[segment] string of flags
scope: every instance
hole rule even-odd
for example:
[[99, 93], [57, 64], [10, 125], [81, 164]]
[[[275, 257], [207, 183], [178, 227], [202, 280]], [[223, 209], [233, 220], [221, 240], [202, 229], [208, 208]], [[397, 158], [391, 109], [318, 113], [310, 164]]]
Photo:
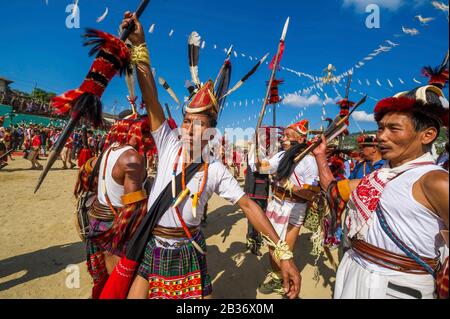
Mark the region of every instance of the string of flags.
[[[328, 94], [323, 90], [323, 86], [315, 86], [294, 92], [297, 93], [301, 93], [307, 95], [311, 94], [314, 90], [317, 95], [323, 95], [324, 99], [322, 101], [322, 112], [321, 117], [322, 121], [325, 121], [327, 114], [325, 106], [328, 104], [333, 104], [333, 101], [343, 98], [336, 86], [343, 87], [343, 84], [337, 82], [336, 85], [331, 85], [336, 95], [334, 99], [330, 98]], [[259, 99], [246, 99], [242, 101], [232, 101], [226, 103], [224, 108], [228, 108], [232, 107], [235, 108], [245, 106], [254, 105], [257, 103], [262, 103], [263, 99], [257, 98]], [[256, 120], [258, 115], [259, 114], [254, 114], [253, 116], [249, 116], [249, 118], [238, 121], [232, 122], [230, 125], [232, 126], [246, 123], [247, 121]], [[350, 92], [352, 92], [361, 96], [363, 96], [367, 93], [361, 91], [354, 88], [349, 88]], [[304, 110], [309, 106], [304, 106], [302, 110], [293, 118], [295, 119], [300, 119], [304, 114]], [[392, 88], [394, 85], [390, 79], [386, 79], [387, 84]], [[375, 102], [379, 101], [379, 99], [372, 96], [367, 97]], [[406, 84], [404, 80], [400, 78], [398, 78], [400, 84], [404, 85]], [[418, 84], [423, 84], [414, 77], [412, 81]], [[361, 85], [365, 85], [360, 79], [356, 79], [356, 82]], [[378, 85], [382, 85], [380, 79], [376, 79], [375, 81]], [[266, 114], [270, 114], [272, 111], [271, 107], [266, 112]], [[370, 85], [369, 79], [365, 79], [368, 84]], [[290, 94], [283, 94], [283, 97], [285, 97]], [[278, 104], [278, 109], [280, 106]], [[357, 122], [354, 118], [353, 120]], [[257, 108], [254, 109], [257, 111]]]
[[389, 40], [385, 40], [385, 41], [365, 57], [354, 65], [354, 68], [359, 69], [361, 68], [371, 61], [375, 58], [382, 54], [389, 52], [394, 48], [400, 45]]
[[[316, 76], [287, 67], [280, 66], [281, 70], [288, 72], [298, 77], [307, 78], [313, 82], [311, 86], [287, 94], [294, 94], [308, 96], [314, 92], [318, 96], [323, 95], [322, 103], [322, 113], [321, 118], [324, 122], [326, 115], [326, 102], [331, 100], [324, 90], [325, 83], [321, 77]], [[389, 52], [401, 44], [389, 40], [385, 40], [375, 49], [356, 63], [348, 70], [334, 77], [334, 84], [342, 86], [341, 83], [348, 75], [353, 73], [353, 69], [361, 69], [370, 62], [375, 60], [380, 56]], [[407, 85], [408, 80], [400, 77], [392, 77], [384, 79], [376, 78], [377, 79], [359, 78], [353, 80], [361, 87], [375, 85], [382, 87], [393, 89], [398, 85]], [[224, 108], [242, 106], [248, 107], [250, 104], [261, 103], [263, 99], [259, 99], [252, 98], [239, 101], [227, 102]], [[252, 61], [259, 61], [258, 57], [234, 49], [232, 53], [235, 58], [243, 58]], [[448, 20], [448, 13], [449, 9], [448, 5], [438, 1], [432, 1], [433, 7], [445, 13]], [[436, 18], [432, 17], [425, 17], [417, 14], [414, 18], [419, 22], [421, 26], [426, 26]], [[420, 31], [416, 28], [406, 26], [402, 26], [403, 34], [413, 36], [420, 34]], [[217, 43], [210, 42], [202, 41], [200, 46], [202, 50], [209, 48], [222, 51]], [[253, 119], [257, 119], [258, 114], [253, 115], [232, 123], [233, 126], [237, 124], [244, 123]], [[97, 18], [95, 22], [100, 23], [106, 19], [109, 13], [109, 8], [106, 7], [102, 15]], [[153, 34], [158, 31], [156, 23], [153, 23], [148, 30], [148, 34]], [[72, 14], [77, 14], [79, 9], [79, 0], [74, 0], [74, 5]], [[335, 85], [331, 86], [336, 94], [337, 98], [342, 98]], [[419, 85], [424, 84], [414, 76], [411, 81]], [[364, 93], [353, 88], [349, 89], [353, 92], [364, 96]], [[303, 109], [295, 116], [294, 120], [303, 116]], [[172, 37], [175, 33], [175, 29], [171, 29], [167, 36]], [[224, 48], [223, 51], [226, 55], [229, 48]], [[267, 113], [271, 113], [273, 108], [268, 108]], [[265, 65], [269, 65], [269, 61], [265, 61]], [[376, 101], [379, 100], [372, 97], [368, 97]], [[177, 106], [177, 111], [180, 107], [181, 106]]]

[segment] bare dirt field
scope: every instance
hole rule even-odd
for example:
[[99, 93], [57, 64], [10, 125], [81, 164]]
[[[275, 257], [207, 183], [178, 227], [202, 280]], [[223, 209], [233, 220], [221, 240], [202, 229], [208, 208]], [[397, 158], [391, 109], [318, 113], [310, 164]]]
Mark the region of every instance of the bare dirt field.
[[[34, 196], [33, 191], [40, 172], [29, 170], [30, 163], [17, 156], [9, 165], [0, 171], [0, 256], [0, 298], [43, 298], [47, 299], [60, 298], [81, 299], [90, 297], [91, 281], [85, 265], [85, 247], [76, 234], [72, 217], [75, 203], [72, 193], [76, 177], [77, 170], [61, 170], [62, 165], [59, 161], [50, 173], [40, 191]], [[204, 230], [208, 246], [208, 267], [213, 280], [214, 298], [221, 299], [252, 299], [281, 298], [276, 295], [262, 295], [257, 292], [258, 285], [263, 282], [269, 267], [267, 248], [263, 249], [264, 256], [259, 258], [246, 251], [245, 240], [247, 221], [242, 212], [219, 197], [215, 196], [210, 200], [207, 224]], [[314, 270], [314, 259], [309, 253], [311, 249], [310, 234], [302, 231], [295, 252], [295, 259], [303, 277], [301, 294], [301, 298], [327, 299], [331, 298], [335, 277], [335, 273], [328, 262], [321, 258], [319, 264], [321, 275], [318, 284], [313, 280]]]

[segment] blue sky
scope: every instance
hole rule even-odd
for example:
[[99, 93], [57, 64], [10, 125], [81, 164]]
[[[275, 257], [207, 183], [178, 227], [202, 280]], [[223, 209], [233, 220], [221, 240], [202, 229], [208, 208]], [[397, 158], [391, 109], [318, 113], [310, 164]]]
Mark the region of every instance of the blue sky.
[[[181, 100], [187, 93], [183, 83], [190, 78], [187, 62], [186, 43], [190, 31], [197, 30], [205, 42], [200, 59], [200, 77], [202, 81], [215, 78], [225, 56], [223, 49], [233, 44], [238, 57], [232, 57], [233, 68], [232, 83], [236, 82], [256, 63], [248, 57], [260, 58], [269, 51], [274, 56], [285, 19], [290, 16], [291, 22], [286, 41], [286, 48], [282, 63], [283, 67], [315, 76], [323, 76], [322, 71], [330, 63], [335, 65], [337, 75], [346, 71], [360, 61], [368, 62], [362, 67], [354, 70], [354, 79], [350, 99], [357, 100], [366, 92], [371, 98], [361, 109], [356, 121], [351, 121], [351, 131], [370, 130], [376, 127], [370, 118], [376, 100], [419, 86], [413, 79], [426, 83], [420, 72], [421, 67], [428, 64], [436, 65], [440, 63], [448, 47], [448, 21], [445, 13], [436, 9], [429, 0], [341, 0], [293, 1], [239, 0], [217, 1], [153, 0], [141, 20], [146, 31], [153, 24], [157, 25], [153, 34], [146, 34], [151, 53], [152, 64], [158, 75], [163, 76], [171, 85]], [[30, 91], [36, 86], [59, 93], [78, 87], [86, 74], [92, 62], [82, 44], [81, 36], [87, 26], [116, 34], [124, 10], [135, 10], [138, 0], [79, 0], [81, 29], [66, 28], [66, 7], [73, 0], [30, 0], [12, 1], [0, 1], [1, 25], [2, 34], [0, 56], [0, 75], [15, 81], [13, 88]], [[301, 91], [313, 85], [311, 79], [281, 69], [277, 76], [285, 80], [279, 92], [287, 97], [277, 110], [278, 124], [284, 125], [301, 118], [309, 118], [314, 129], [321, 126], [323, 92], [332, 100], [337, 98], [336, 90], [344, 96], [345, 79], [335, 88], [328, 85], [323, 87], [324, 92], [314, 89], [310, 92]], [[265, 90], [265, 82], [271, 73], [267, 65], [263, 65], [255, 76], [228, 99], [219, 127], [239, 126], [244, 128], [256, 126], [255, 115], [259, 113]], [[105, 110], [111, 112], [115, 104], [117, 113], [128, 107], [126, 101], [127, 89], [123, 78], [114, 78], [103, 97]], [[380, 28], [370, 29], [366, 27], [366, 4], [375, 3], [380, 7]], [[181, 112], [163, 89], [159, 88], [160, 102], [170, 104], [177, 121], [181, 120]], [[371, 61], [363, 60], [381, 45], [388, 46], [386, 39], [400, 45], [374, 56]], [[327, 117], [333, 117], [339, 112], [336, 105], [330, 104], [325, 107]], [[424, 27], [414, 16], [419, 15], [436, 18]], [[107, 7], [110, 11], [104, 20], [97, 24], [96, 20]], [[420, 32], [414, 36], [403, 33], [402, 26]], [[268, 112], [265, 123], [271, 123], [272, 114]]]

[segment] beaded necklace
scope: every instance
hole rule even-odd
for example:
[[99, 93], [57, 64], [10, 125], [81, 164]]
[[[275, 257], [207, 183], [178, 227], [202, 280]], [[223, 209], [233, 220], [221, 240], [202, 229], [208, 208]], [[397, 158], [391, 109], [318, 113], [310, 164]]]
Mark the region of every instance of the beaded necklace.
[[[186, 164], [183, 159], [182, 174], [182, 190], [177, 199], [176, 194], [176, 174], [178, 166], [179, 160], [181, 156], [183, 148], [181, 147], [178, 153], [174, 164], [172, 178], [173, 207], [185, 233], [190, 241], [193, 245], [201, 254], [206, 255], [206, 253], [194, 239], [190, 231], [183, 218], [180, 210], [178, 206], [189, 196], [191, 192], [186, 186]], [[204, 167], [204, 175], [201, 187], [199, 192], [193, 195], [193, 199], [192, 208], [193, 217], [196, 218], [197, 208], [198, 201], [204, 191], [206, 184], [208, 173], [209, 164], [205, 162]]]
[[197, 193], [191, 195], [191, 191], [187, 188], [186, 181], [186, 163], [183, 159], [182, 168], [182, 191], [177, 198], [176, 191], [176, 175], [180, 158], [183, 152], [183, 148], [181, 146], [178, 153], [173, 167], [172, 178], [172, 195], [174, 203], [173, 207], [177, 210], [179, 205], [185, 200], [187, 196], [191, 196], [192, 200], [192, 209], [193, 217], [196, 218], [197, 216], [197, 208], [198, 202], [202, 195], [205, 189], [208, 176], [208, 172], [209, 164], [207, 163], [204, 164], [204, 175], [202, 181], [201, 187]]

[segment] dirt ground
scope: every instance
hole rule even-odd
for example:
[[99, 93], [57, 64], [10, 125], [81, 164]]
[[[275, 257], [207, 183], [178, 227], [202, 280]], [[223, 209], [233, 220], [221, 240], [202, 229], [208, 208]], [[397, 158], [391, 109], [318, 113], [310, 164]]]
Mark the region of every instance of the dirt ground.
[[[72, 194], [77, 172], [76, 170], [61, 170], [62, 164], [58, 162], [48, 176], [40, 191], [34, 196], [33, 191], [40, 172], [29, 170], [30, 163], [17, 156], [9, 165], [0, 171], [0, 256], [0, 298], [11, 298], [78, 299], [89, 298], [91, 286], [90, 278], [85, 265], [85, 248], [83, 243], [78, 237], [74, 228], [73, 217], [75, 202]], [[264, 256], [259, 258], [246, 251], [245, 238], [248, 223], [243, 213], [219, 197], [215, 196], [210, 200], [207, 224], [204, 230], [208, 246], [208, 266], [213, 281], [214, 299], [257, 299], [280, 298], [276, 295], [263, 295], [257, 292], [258, 285], [264, 281], [269, 265], [266, 247], [263, 250]], [[319, 259], [320, 280], [317, 284], [313, 279], [314, 273], [314, 258], [309, 254], [312, 246], [309, 233], [301, 232], [295, 253], [295, 259], [302, 275], [301, 298], [312, 299], [331, 299], [335, 276], [335, 272], [324, 258]]]

